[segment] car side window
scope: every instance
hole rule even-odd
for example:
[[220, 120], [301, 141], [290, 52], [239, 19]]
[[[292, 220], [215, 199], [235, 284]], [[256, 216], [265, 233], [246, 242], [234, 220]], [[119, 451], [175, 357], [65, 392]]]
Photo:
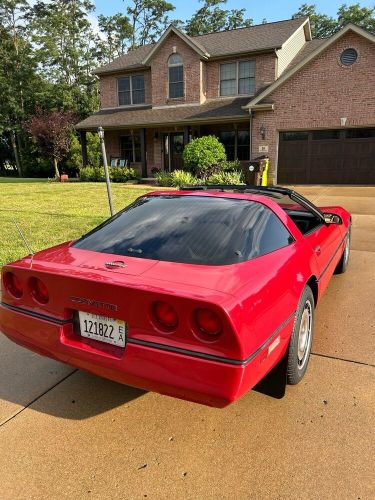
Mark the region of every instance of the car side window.
[[303, 235], [307, 235], [314, 231], [322, 225], [322, 219], [320, 218], [314, 213], [303, 206], [293, 199], [293, 201], [289, 196], [285, 195], [274, 199], [288, 215], [291, 218]]

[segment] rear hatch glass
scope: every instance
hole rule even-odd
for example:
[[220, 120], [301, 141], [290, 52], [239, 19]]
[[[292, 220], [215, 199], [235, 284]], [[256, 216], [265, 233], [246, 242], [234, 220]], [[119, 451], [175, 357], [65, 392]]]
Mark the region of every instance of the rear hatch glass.
[[221, 197], [185, 195], [160, 195], [142, 197], [115, 216], [74, 243], [73, 247], [104, 253], [165, 261], [209, 265], [222, 265], [242, 262], [268, 253], [291, 243], [292, 239], [287, 229], [270, 209], [260, 203], [248, 200]]

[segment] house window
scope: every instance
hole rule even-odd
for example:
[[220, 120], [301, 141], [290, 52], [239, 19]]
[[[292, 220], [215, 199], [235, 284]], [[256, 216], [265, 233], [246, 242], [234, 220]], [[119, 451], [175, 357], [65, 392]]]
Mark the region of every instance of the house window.
[[237, 61], [239, 62], [226, 63], [220, 65], [220, 96], [226, 96], [242, 94], [251, 95], [255, 93], [255, 61]]
[[250, 135], [249, 130], [238, 130], [237, 134], [237, 153], [236, 157], [237, 159], [242, 161], [246, 160], [250, 160]]
[[134, 75], [136, 76], [122, 77], [118, 79], [118, 100], [120, 106], [127, 105], [143, 104], [145, 100], [144, 75]]
[[121, 137], [120, 139], [120, 143], [121, 159], [127, 160], [128, 164], [135, 162], [141, 162], [141, 141], [139, 133], [134, 133], [133, 135], [129, 134]]
[[184, 88], [183, 77], [184, 79], [183, 70], [183, 62], [182, 57], [178, 54], [172, 54], [169, 58], [168, 63], [169, 85], [169, 98], [180, 98], [184, 96]]
[[230, 130], [226, 131], [219, 131], [218, 136], [219, 141], [223, 144], [226, 152], [227, 158], [230, 161], [238, 160], [243, 161], [250, 159], [250, 135], [249, 130]]
[[232, 160], [231, 161], [235, 159], [235, 132], [234, 130], [232, 131], [223, 131], [219, 132], [218, 137], [219, 135], [219, 140], [224, 146], [226, 154], [228, 160]]

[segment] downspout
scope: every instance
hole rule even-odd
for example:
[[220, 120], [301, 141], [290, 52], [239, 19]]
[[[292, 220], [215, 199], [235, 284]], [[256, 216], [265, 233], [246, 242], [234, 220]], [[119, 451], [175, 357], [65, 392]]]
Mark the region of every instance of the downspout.
[[249, 148], [249, 158], [251, 161], [253, 157], [252, 144], [252, 133], [253, 125], [252, 121], [253, 117], [252, 110], [253, 109], [249, 108]]

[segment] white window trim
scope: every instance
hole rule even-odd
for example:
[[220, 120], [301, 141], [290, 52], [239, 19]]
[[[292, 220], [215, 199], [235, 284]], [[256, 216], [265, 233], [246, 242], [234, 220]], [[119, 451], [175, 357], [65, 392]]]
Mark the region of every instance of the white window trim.
[[[134, 104], [133, 101], [133, 90], [132, 79], [136, 77], [142, 76], [143, 77], [144, 85], [143, 90], [145, 95], [145, 83], [144, 74], [140, 73], [140, 74], [131, 75], [127, 75], [121, 76], [117, 78], [117, 101], [118, 107], [140, 106], [144, 105], [146, 100], [145, 98], [143, 103], [138, 103]], [[130, 99], [131, 103], [129, 104], [120, 104], [119, 80], [123, 78], [129, 78], [130, 84]], [[126, 91], [120, 91], [123, 92], [128, 92]]]
[[[248, 77], [249, 79], [253, 78], [254, 79], [254, 83], [256, 83], [256, 61], [253, 59], [245, 59], [243, 60], [227, 61], [219, 64], [219, 81], [218, 96], [221, 97], [243, 96], [247, 95], [251, 96], [255, 95], [255, 85], [254, 88], [254, 92], [249, 94], [240, 94], [239, 91], [239, 80], [240, 82], [239, 73], [239, 64], [245, 62], [253, 62], [254, 64], [254, 76], [252, 77]], [[234, 94], [221, 95], [221, 67], [227, 64], [236, 64], [236, 88], [237, 92]]]

